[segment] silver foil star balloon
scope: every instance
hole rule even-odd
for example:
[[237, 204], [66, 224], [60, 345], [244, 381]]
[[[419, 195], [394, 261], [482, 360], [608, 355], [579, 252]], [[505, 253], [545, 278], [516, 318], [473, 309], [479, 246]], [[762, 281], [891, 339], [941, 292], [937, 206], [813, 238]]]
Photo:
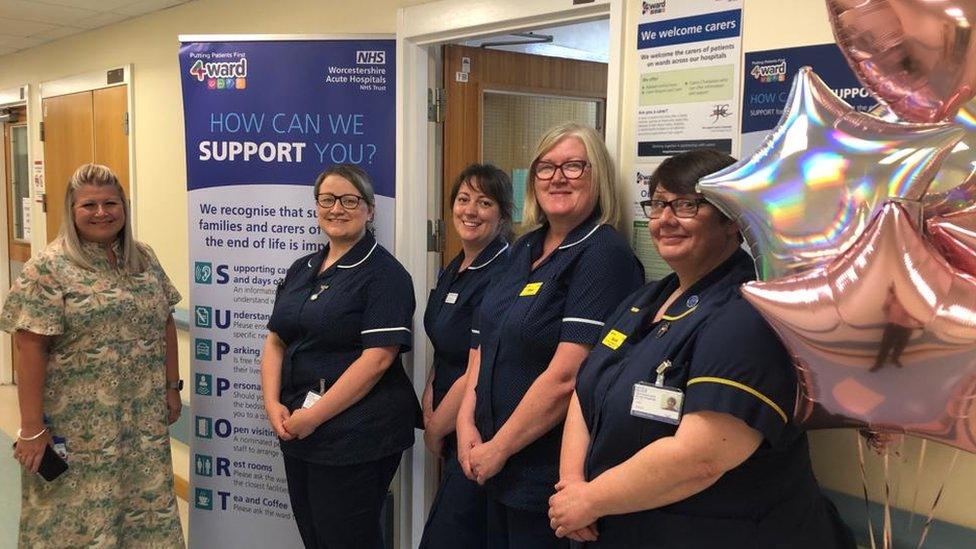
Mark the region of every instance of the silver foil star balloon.
[[697, 188], [711, 202], [737, 222], [756, 259], [759, 278], [767, 280], [821, 265], [848, 249], [889, 198], [920, 201], [944, 159], [965, 133], [962, 129], [950, 124], [895, 124], [857, 111], [834, 94], [809, 67], [803, 67], [797, 75], [779, 124], [754, 155], [702, 179]]
[[[942, 216], [971, 207], [976, 201], [976, 100], [971, 100], [960, 108], [951, 121], [964, 130], [965, 134], [962, 140], [954, 146], [951, 152], [946, 158], [923, 198], [925, 219], [937, 216]], [[891, 122], [897, 122], [902, 120], [886, 106], [880, 105], [870, 113]]]

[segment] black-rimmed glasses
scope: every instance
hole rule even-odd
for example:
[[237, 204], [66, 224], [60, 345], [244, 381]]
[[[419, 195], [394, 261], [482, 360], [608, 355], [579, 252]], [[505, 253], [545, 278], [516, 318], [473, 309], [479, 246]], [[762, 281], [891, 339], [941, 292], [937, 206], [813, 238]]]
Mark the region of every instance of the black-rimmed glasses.
[[708, 201], [703, 198], [692, 199], [686, 198], [678, 198], [670, 201], [652, 199], [641, 201], [640, 204], [646, 216], [650, 219], [656, 219], [661, 217], [665, 209], [670, 207], [675, 217], [682, 218], [692, 218], [697, 215], [700, 205]]
[[351, 194], [336, 195], [329, 193], [322, 193], [317, 196], [316, 201], [319, 206], [325, 209], [331, 209], [338, 201], [343, 209], [350, 210], [354, 210], [358, 208], [361, 201], [366, 200], [362, 196]]
[[555, 175], [557, 170], [561, 172], [565, 179], [577, 179], [582, 176], [586, 168], [591, 165], [588, 162], [580, 160], [571, 160], [558, 165], [546, 162], [538, 162], [534, 167], [534, 175], [537, 180], [551, 180]]

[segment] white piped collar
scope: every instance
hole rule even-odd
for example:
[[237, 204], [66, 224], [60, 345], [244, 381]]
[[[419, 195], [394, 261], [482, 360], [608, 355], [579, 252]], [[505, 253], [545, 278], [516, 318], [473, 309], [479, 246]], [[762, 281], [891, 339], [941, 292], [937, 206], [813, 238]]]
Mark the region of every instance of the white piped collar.
[[584, 236], [573, 242], [565, 244], [559, 246], [558, 249], [563, 250], [574, 246], [582, 242], [588, 238], [592, 235], [603, 225], [597, 224], [587, 233]]
[[[378, 246], [378, 241], [368, 232], [333, 266], [337, 268], [348, 269], [357, 267], [366, 261], [372, 254]], [[315, 260], [319, 266], [327, 253], [327, 247], [310, 257], [306, 264], [310, 268], [316, 268]], [[345, 263], [350, 260], [353, 263]]]
[[506, 241], [503, 246], [489, 258], [485, 261], [477, 265], [472, 265], [467, 268], [467, 270], [476, 270], [485, 267], [493, 261], [509, 248], [509, 245]]

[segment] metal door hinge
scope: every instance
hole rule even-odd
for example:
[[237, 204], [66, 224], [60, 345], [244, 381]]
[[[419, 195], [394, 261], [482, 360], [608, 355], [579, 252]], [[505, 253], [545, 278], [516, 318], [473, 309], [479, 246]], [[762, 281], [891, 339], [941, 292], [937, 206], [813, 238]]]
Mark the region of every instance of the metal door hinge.
[[123, 131], [125, 135], [129, 135], [130, 127], [130, 123], [129, 114], [130, 113], [127, 112], [123, 113]]
[[436, 123], [440, 123], [444, 122], [446, 111], [446, 90], [441, 88], [433, 89], [428, 88], [428, 121]]
[[443, 220], [437, 219], [439, 220], [427, 220], [427, 252], [433, 252], [442, 253], [444, 248], [444, 225]]
[[42, 121], [43, 122], [39, 122], [39, 130], [40, 140], [41, 142], [45, 141], [45, 133], [44, 122]]

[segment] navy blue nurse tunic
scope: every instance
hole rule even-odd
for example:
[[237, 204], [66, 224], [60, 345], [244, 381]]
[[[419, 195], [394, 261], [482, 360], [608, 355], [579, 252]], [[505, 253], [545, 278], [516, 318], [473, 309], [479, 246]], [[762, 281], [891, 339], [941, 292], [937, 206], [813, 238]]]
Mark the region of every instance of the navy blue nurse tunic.
[[425, 330], [434, 348], [433, 368], [434, 372], [433, 389], [433, 404], [435, 409], [453, 384], [465, 373], [470, 349], [472, 319], [492, 278], [507, 265], [510, 247], [504, 239], [498, 238], [487, 246], [465, 271], [459, 272], [464, 253], [459, 254], [441, 273], [428, 301], [424, 319]]
[[790, 423], [796, 392], [795, 374], [788, 353], [758, 313], [741, 296], [737, 287], [754, 277], [753, 260], [741, 249], [683, 293], [668, 309], [660, 322], [651, 324], [657, 311], [679, 284], [674, 274], [642, 288], [626, 299], [607, 321], [600, 343], [594, 348], [578, 375], [577, 392], [591, 440], [584, 466], [588, 481], [626, 460], [657, 439], [674, 435], [678, 426], [630, 415], [634, 383], [656, 381], [656, 368], [666, 359], [673, 365], [665, 371], [664, 386], [680, 388], [685, 394], [682, 413], [709, 411], [731, 414], [761, 433], [764, 439], [757, 451], [741, 465], [723, 475], [714, 485], [684, 500], [657, 509], [599, 519], [599, 540], [586, 547], [631, 548], [817, 548], [854, 547], [853, 537], [819, 489], [811, 468], [806, 436]]
[[320, 425], [307, 438], [280, 441], [283, 454], [310, 462], [331, 466], [366, 463], [401, 452], [414, 443], [414, 428], [422, 425], [422, 415], [411, 383], [404, 370], [400, 356], [411, 348], [411, 324], [415, 303], [411, 278], [398, 261], [367, 232], [357, 244], [324, 272], [318, 273], [329, 247], [301, 258], [291, 266], [279, 288], [268, 329], [276, 333], [286, 345], [281, 367], [281, 403], [292, 411], [300, 409], [309, 390], [319, 391], [320, 383], [328, 390], [365, 349], [398, 345], [400, 353], [369, 393], [344, 411]]
[[[480, 346], [481, 360], [476, 392], [475, 423], [483, 440], [488, 441], [509, 418], [535, 379], [547, 369], [560, 341], [591, 345], [596, 344], [606, 318], [620, 301], [643, 283], [643, 268], [624, 239], [611, 226], [598, 223], [599, 211], [570, 232], [559, 247], [534, 270], [531, 265], [542, 255], [547, 226], [526, 234], [514, 245], [510, 265], [487, 291], [477, 316], [473, 346]], [[517, 509], [545, 513], [558, 478], [558, 461], [562, 432], [562, 423], [509, 458], [500, 472], [486, 483], [489, 495], [504, 505]]]
[[[498, 238], [487, 246], [464, 271], [459, 271], [464, 256], [460, 254], [442, 271], [428, 301], [424, 319], [425, 329], [434, 349], [433, 368], [433, 407], [437, 407], [451, 387], [466, 371], [470, 347], [472, 319], [491, 281], [507, 265], [510, 247], [504, 239]], [[444, 440], [444, 458], [441, 482], [427, 521], [420, 546], [423, 549], [484, 546], [486, 539], [486, 494], [480, 486], [465, 477], [456, 458], [456, 439], [453, 433]]]

